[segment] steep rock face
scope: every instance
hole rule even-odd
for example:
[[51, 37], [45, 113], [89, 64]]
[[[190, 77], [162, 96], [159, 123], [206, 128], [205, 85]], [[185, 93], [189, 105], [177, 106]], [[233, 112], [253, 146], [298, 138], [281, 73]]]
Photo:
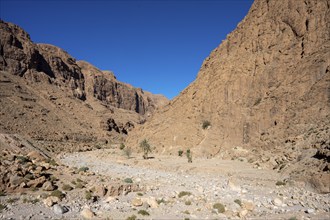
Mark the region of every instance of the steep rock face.
[[[128, 140], [128, 144], [137, 145], [142, 139], [147, 138], [159, 151], [176, 153], [178, 149], [192, 148], [195, 155], [213, 156], [217, 155], [225, 157], [225, 150], [240, 146], [249, 149], [256, 155], [264, 151], [271, 152], [278, 150], [273, 156], [283, 154], [284, 149], [294, 149], [299, 152], [304, 149], [329, 148], [329, 114], [330, 90], [329, 85], [330, 75], [329, 71], [330, 55], [330, 25], [329, 0], [312, 0], [308, 1], [298, 0], [255, 0], [248, 14], [232, 33], [210, 54], [203, 63], [196, 80], [168, 105], [157, 112], [152, 119], [132, 133]], [[203, 121], [209, 121], [212, 125], [206, 129], [202, 128]], [[290, 160], [296, 160], [299, 153]], [[324, 165], [316, 169], [323, 169]]]
[[84, 78], [73, 58], [62, 50], [54, 46], [48, 45], [37, 45], [32, 42], [29, 35], [22, 29], [16, 25], [0, 21], [1, 38], [0, 57], [0, 70], [11, 72], [12, 74], [22, 76], [30, 80], [38, 82], [39, 81], [47, 82], [66, 86], [72, 90], [74, 96], [83, 100], [85, 99], [84, 88]]
[[154, 111], [158, 107], [166, 104], [168, 101], [164, 96], [160, 95], [154, 95], [150, 93], [146, 92], [141, 89], [135, 88], [128, 84], [118, 81], [112, 72], [108, 71], [102, 71], [87, 62], [83, 61], [77, 61], [78, 64], [82, 70], [86, 78], [86, 89], [87, 97], [93, 97], [111, 106], [124, 109], [131, 110], [143, 115], [147, 114], [148, 115]]

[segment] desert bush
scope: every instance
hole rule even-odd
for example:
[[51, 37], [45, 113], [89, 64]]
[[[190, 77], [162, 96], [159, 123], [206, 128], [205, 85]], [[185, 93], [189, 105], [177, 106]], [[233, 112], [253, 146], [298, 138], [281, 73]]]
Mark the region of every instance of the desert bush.
[[163, 203], [166, 204], [166, 201], [162, 198], [163, 199], [158, 199], [157, 202], [159, 204]]
[[185, 205], [191, 205], [193, 203], [189, 200], [185, 202]]
[[65, 197], [65, 194], [63, 193], [59, 190], [53, 190], [55, 191], [51, 192], [50, 196], [54, 196], [60, 198], [61, 199]]
[[28, 162], [31, 162], [28, 157], [22, 156], [16, 156], [16, 159], [20, 161], [19, 162], [20, 164], [24, 164]]
[[2, 212], [6, 207], [6, 206], [0, 203], [0, 212]]
[[142, 149], [143, 153], [143, 157], [144, 159], [148, 159], [148, 153], [152, 152], [151, 151], [151, 147], [147, 140], [145, 138], [144, 140], [140, 142], [140, 148]]
[[190, 149], [187, 149], [186, 154], [188, 161], [188, 163], [192, 163], [192, 155]]
[[74, 188], [68, 184], [64, 184], [62, 187], [63, 190], [66, 191], [70, 191]]
[[139, 196], [143, 196], [143, 193], [139, 192], [136, 194]]
[[124, 152], [124, 153], [128, 159], [129, 159], [132, 153], [132, 151], [131, 147], [127, 147], [123, 150]]
[[89, 170], [89, 168], [84, 166], [82, 168], [81, 166], [78, 170], [78, 172], [85, 172]]
[[19, 200], [18, 198], [9, 198], [8, 200], [7, 198], [7, 203], [11, 204]]
[[242, 207], [242, 203], [241, 200], [237, 199], [235, 199], [234, 202], [240, 206]]
[[125, 178], [123, 181], [126, 183], [133, 183], [133, 180], [130, 178]]
[[6, 196], [5, 192], [1, 191], [0, 192], [0, 196]]
[[58, 166], [58, 165], [54, 159], [50, 159], [50, 158], [46, 160], [46, 163], [48, 163], [53, 166]]
[[93, 197], [92, 193], [90, 191], [86, 190], [85, 193], [85, 199], [87, 200], [91, 200]]
[[178, 156], [182, 157], [183, 153], [183, 150], [179, 150], [178, 152]]
[[139, 209], [138, 214], [145, 216], [149, 216], [150, 214], [145, 210], [140, 210]]
[[208, 120], [204, 120], [202, 124], [202, 127], [204, 130], [210, 126], [211, 124]]
[[182, 213], [189, 215], [190, 215], [190, 212], [187, 210], [186, 210]]
[[192, 194], [189, 192], [185, 191], [181, 191], [178, 195], [179, 199], [180, 198], [184, 196], [189, 196]]
[[225, 212], [225, 208], [223, 204], [219, 203], [215, 203], [213, 206], [213, 209], [215, 209], [219, 212], [217, 213], [224, 213]]
[[134, 215], [130, 216], [127, 218], [125, 219], [128, 220], [136, 220], [138, 218]]
[[76, 189], [79, 189], [84, 188], [84, 184], [80, 182], [78, 182], [75, 186]]
[[281, 186], [286, 185], [286, 183], [282, 181], [277, 181], [276, 184], [276, 186]]
[[119, 148], [121, 149], [119, 150], [123, 150], [125, 148], [125, 144], [123, 143], [121, 143]]

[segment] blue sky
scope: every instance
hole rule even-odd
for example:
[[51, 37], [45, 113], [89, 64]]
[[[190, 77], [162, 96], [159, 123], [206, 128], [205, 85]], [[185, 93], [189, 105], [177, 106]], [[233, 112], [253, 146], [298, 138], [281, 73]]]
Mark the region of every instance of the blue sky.
[[27, 31], [34, 42], [52, 44], [62, 48], [78, 60], [85, 60], [103, 70], [112, 70], [119, 80], [133, 85], [156, 94], [162, 94], [171, 99], [177, 95], [195, 79], [203, 61], [237, 25], [248, 12], [253, 0], [156, 0], [152, 1], [142, 0], [125, 0], [119, 1], [93, 0], [58, 0], [54, 1], [40, 0], [0, 0], [0, 16], [3, 20], [15, 23]]

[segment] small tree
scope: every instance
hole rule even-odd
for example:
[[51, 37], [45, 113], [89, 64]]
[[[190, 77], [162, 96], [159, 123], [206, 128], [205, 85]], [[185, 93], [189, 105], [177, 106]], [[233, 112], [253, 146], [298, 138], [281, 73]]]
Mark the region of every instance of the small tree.
[[210, 126], [211, 124], [208, 120], [204, 120], [202, 124], [202, 127], [204, 130]]
[[132, 153], [132, 151], [131, 147], [128, 146], [123, 149], [124, 153], [128, 159], [129, 159]]
[[148, 153], [151, 152], [151, 147], [147, 140], [145, 138], [144, 140], [140, 142], [140, 148], [142, 149], [143, 153], [143, 157], [144, 159], [148, 159]]
[[188, 163], [192, 163], [192, 155], [190, 149], [187, 149], [186, 154], [188, 161]]

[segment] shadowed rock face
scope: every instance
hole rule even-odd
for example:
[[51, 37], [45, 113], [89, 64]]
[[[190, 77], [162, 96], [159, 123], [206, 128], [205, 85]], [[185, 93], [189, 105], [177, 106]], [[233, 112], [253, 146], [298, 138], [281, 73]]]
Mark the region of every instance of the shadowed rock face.
[[81, 69], [85, 76], [86, 80], [86, 92], [88, 97], [93, 97], [107, 104], [115, 107], [130, 110], [136, 112], [140, 114], [149, 116], [157, 107], [165, 105], [169, 101], [164, 96], [160, 95], [155, 95], [138, 88], [135, 88], [128, 84], [118, 81], [112, 72], [108, 71], [102, 71], [87, 62], [83, 61], [78, 61], [77, 63]]
[[[330, 53], [330, 24], [329, 1], [323, 0], [312, 0], [308, 1], [298, 0], [255, 0], [248, 14], [232, 33], [206, 58], [195, 81], [191, 84], [176, 98], [168, 105], [157, 112], [152, 119], [134, 131], [128, 139], [128, 144], [136, 145], [146, 137], [159, 151], [177, 153], [178, 149], [190, 148], [195, 154], [208, 156], [221, 155], [228, 149], [239, 146], [249, 149], [255, 153], [268, 152], [277, 155], [282, 154], [287, 149], [293, 147], [299, 152], [306, 148], [330, 148], [328, 139], [330, 131], [329, 109]], [[204, 120], [210, 121], [211, 126], [204, 130], [202, 126]]]

